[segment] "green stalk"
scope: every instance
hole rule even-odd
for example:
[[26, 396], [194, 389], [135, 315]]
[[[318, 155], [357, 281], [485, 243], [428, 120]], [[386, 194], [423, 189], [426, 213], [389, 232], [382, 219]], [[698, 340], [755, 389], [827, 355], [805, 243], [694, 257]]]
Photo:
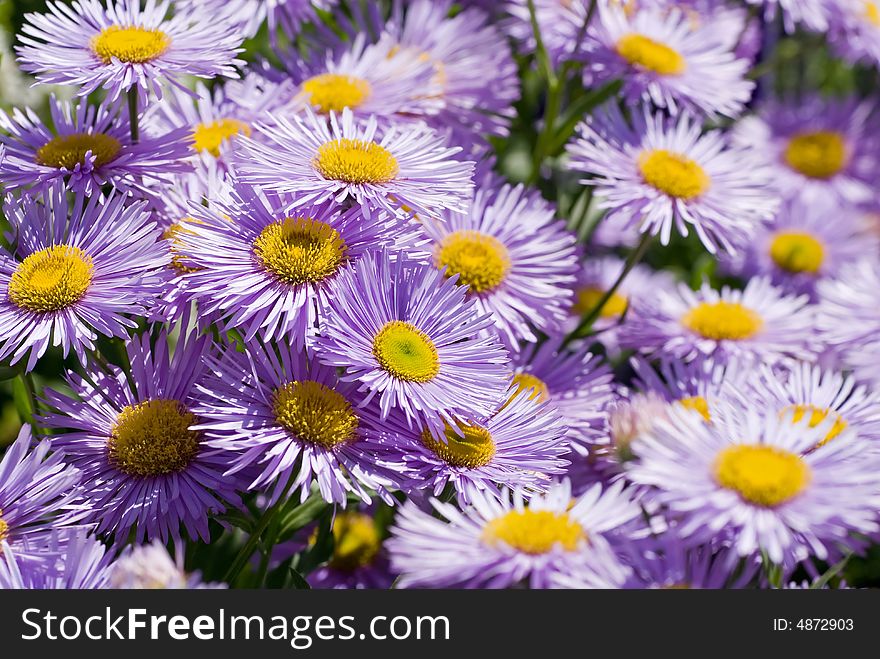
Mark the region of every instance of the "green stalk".
[[567, 346], [572, 341], [585, 335], [588, 330], [599, 316], [603, 307], [609, 301], [632, 270], [641, 260], [649, 247], [653, 236], [649, 233], [645, 233], [636, 248], [630, 253], [620, 274], [615, 282], [603, 295], [590, 311], [584, 315], [576, 328], [567, 336], [563, 343], [563, 347]]
[[138, 90], [136, 86], [132, 86], [127, 92], [128, 102], [128, 109], [130, 125], [130, 133], [132, 142], [136, 144], [139, 140], [139, 123], [138, 108]]

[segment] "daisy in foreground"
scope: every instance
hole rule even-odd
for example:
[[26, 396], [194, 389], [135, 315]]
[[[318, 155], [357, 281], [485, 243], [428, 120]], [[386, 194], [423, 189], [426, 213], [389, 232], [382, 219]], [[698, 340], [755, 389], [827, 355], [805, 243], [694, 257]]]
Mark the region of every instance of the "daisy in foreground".
[[[208, 516], [225, 510], [225, 502], [237, 503], [236, 480], [222, 476], [231, 455], [204, 445], [202, 433], [192, 428], [199, 421], [194, 412], [195, 382], [205, 374], [205, 356], [210, 345], [206, 337], [197, 338], [183, 330], [171, 355], [167, 331], [162, 329], [152, 349], [149, 332], [129, 340], [126, 347], [131, 370], [127, 374], [115, 366], [91, 366], [86, 377], [70, 371], [65, 378], [74, 396], [48, 389], [45, 398], [51, 409], [42, 422], [53, 429], [71, 431], [57, 435], [55, 447], [63, 452], [65, 460], [83, 471], [82, 503], [88, 506], [87, 522], [95, 524], [97, 533], [115, 533], [117, 543], [126, 543], [130, 530], [135, 529], [137, 541], [179, 539], [181, 524], [190, 538], [209, 540]], [[186, 316], [180, 325], [186, 328]]]
[[72, 504], [76, 486], [80, 483], [80, 471], [66, 464], [49, 440], [44, 440], [34, 446], [30, 425], [23, 425], [16, 440], [6, 451], [0, 463], [0, 560], [5, 559], [3, 547], [11, 547], [17, 551], [19, 564], [33, 557], [39, 557], [46, 542], [46, 537], [52, 530], [76, 522], [80, 516]]
[[44, 540], [40, 548], [42, 561], [36, 562], [17, 562], [17, 552], [8, 546], [0, 548], [0, 589], [60, 589], [67, 590], [76, 589], [91, 590], [108, 588], [112, 569], [112, 555], [108, 553], [105, 545], [95, 538], [87, 535], [86, 528], [55, 528]]
[[98, 333], [108, 336], [127, 337], [127, 329], [137, 325], [128, 316], [144, 316], [161, 293], [169, 276], [168, 267], [170, 256], [143, 202], [133, 202], [126, 206], [126, 198], [119, 193], [104, 197], [95, 193], [87, 202], [83, 196], [77, 195], [70, 209], [64, 187], [54, 186], [47, 194], [46, 203], [26, 197], [18, 201], [8, 198], [4, 211], [17, 237], [15, 250], [11, 255], [0, 250], [0, 359], [11, 357], [14, 364], [29, 353], [25, 370], [31, 371], [50, 345], [60, 346], [65, 356], [73, 349], [82, 364], [86, 361], [86, 351], [94, 350]]
[[7, 189], [33, 186], [39, 191], [56, 182], [64, 182], [71, 191], [89, 196], [99, 194], [104, 185], [110, 185], [123, 191], [155, 196], [157, 187], [167, 183], [167, 175], [185, 172], [190, 168], [183, 160], [187, 154], [185, 131], [171, 131], [132, 143], [127, 115], [120, 112], [120, 105], [106, 102], [94, 107], [84, 99], [77, 102], [58, 101], [52, 96], [49, 105], [52, 128], [46, 125], [32, 109], [14, 110], [12, 116], [0, 111], [0, 127], [8, 132], [10, 136], [0, 135], [0, 144], [5, 145], [5, 156], [0, 163], [0, 175]]
[[533, 589], [553, 587], [559, 577], [578, 581], [579, 587], [606, 588], [620, 587], [629, 575], [629, 570], [621, 561], [609, 540], [613, 530], [637, 518], [640, 512], [623, 491], [620, 483], [605, 490], [598, 484], [574, 500], [569, 483], [564, 480], [544, 496], [531, 498], [527, 506], [521, 492], [505, 493], [502, 498], [488, 494], [475, 494], [472, 503], [461, 511], [454, 504], [431, 500], [435, 514], [421, 510], [410, 501], [401, 507], [386, 545], [391, 555], [392, 568], [401, 574], [399, 585], [405, 587], [505, 588], [524, 584]]
[[36, 75], [40, 83], [77, 85], [80, 97], [101, 89], [106, 90], [111, 101], [134, 87], [142, 97], [152, 93], [161, 99], [163, 81], [185, 90], [185, 76], [212, 78], [216, 76], [237, 77], [235, 66], [244, 63], [234, 58], [243, 37], [234, 24], [200, 12], [168, 15], [173, 3], [168, 0], [147, 0], [142, 9], [140, 0], [108, 0], [105, 8], [99, 0], [77, 0], [71, 4], [54, 2], [47, 5], [48, 12], [44, 14], [28, 13], [16, 51], [22, 68]]
[[874, 103], [853, 98], [841, 100], [811, 96], [804, 99], [771, 102], [764, 105], [758, 114], [744, 118], [733, 128], [732, 141], [743, 146], [760, 145], [771, 165], [771, 170], [762, 174], [763, 181], [770, 181], [783, 198], [797, 197], [808, 204], [817, 203], [842, 205], [872, 203], [878, 178], [877, 132], [878, 120]]
[[507, 346], [517, 346], [520, 340], [537, 342], [536, 331], [552, 335], [560, 330], [570, 305], [577, 266], [576, 239], [555, 216], [554, 208], [542, 199], [539, 192], [528, 192], [521, 186], [499, 185], [494, 177], [486, 177], [485, 186], [478, 189], [467, 214], [445, 213], [442, 221], [425, 220], [423, 229], [431, 239], [434, 265], [467, 289], [469, 299], [473, 300], [481, 313], [491, 313], [499, 336]]
[[273, 125], [257, 123], [257, 139], [243, 138], [236, 168], [242, 180], [268, 190], [296, 195], [296, 205], [316, 204], [331, 199], [340, 205], [349, 199], [361, 206], [366, 214], [381, 207], [393, 214], [419, 214], [426, 217], [436, 217], [443, 210], [462, 212], [466, 210], [472, 188], [473, 162], [461, 162], [453, 158], [460, 148], [449, 148], [442, 137], [422, 123], [408, 123], [380, 130], [375, 115], [364, 122], [356, 122], [352, 111], [347, 108], [341, 114], [331, 113], [328, 121], [307, 109], [304, 116], [294, 116], [292, 120], [272, 115]]
[[365, 254], [354, 269], [340, 273], [331, 287], [321, 336], [316, 340], [318, 356], [325, 363], [346, 370], [342, 380], [359, 382], [367, 403], [375, 396], [379, 396], [382, 419], [386, 418], [394, 407], [400, 409], [409, 423], [431, 428], [439, 434], [445, 431], [444, 423], [485, 418], [494, 413], [502, 402], [508, 385], [507, 354], [490, 330], [493, 325], [492, 316], [480, 315], [474, 302], [465, 299], [466, 290], [434, 268], [398, 258], [394, 263], [386, 252]]
[[202, 313], [224, 316], [227, 326], [240, 329], [246, 341], [258, 335], [266, 340], [287, 338], [300, 347], [311, 341], [316, 332], [321, 311], [327, 303], [328, 286], [339, 274], [352, 266], [366, 250], [393, 244], [392, 236], [400, 236], [399, 223], [382, 210], [365, 217], [358, 206], [345, 210], [329, 201], [313, 207], [300, 207], [288, 214], [282, 211], [286, 199], [267, 195], [251, 186], [234, 183], [228, 202], [190, 208], [191, 219], [174, 236], [177, 256], [191, 271], [186, 277], [188, 295], [200, 300]]
[[835, 422], [830, 418], [813, 427], [807, 418], [793, 424], [791, 417], [772, 412], [726, 408], [714, 413], [711, 425], [687, 410], [674, 409], [633, 443], [639, 459], [629, 463], [628, 476], [635, 484], [656, 487], [656, 501], [668, 508], [671, 515], [680, 518], [680, 536], [695, 542], [709, 542], [721, 533], [730, 533], [737, 554], [750, 557], [764, 551], [774, 563], [791, 565], [812, 555], [822, 561], [840, 545], [846, 547], [852, 533], [870, 534], [878, 531], [877, 508], [880, 503], [880, 473], [875, 450], [848, 429], [832, 442], [823, 442]]
[[568, 462], [562, 458], [569, 447], [561, 417], [552, 406], [544, 406], [525, 395], [518, 395], [512, 390], [510, 399], [486, 421], [445, 423], [443, 433], [428, 429], [409, 428], [402, 414], [391, 414], [388, 418], [373, 424], [369, 431], [379, 454], [407, 467], [411, 475], [403, 487], [416, 497], [421, 489], [439, 497], [448, 484], [452, 486], [463, 503], [469, 503], [474, 492], [483, 491], [497, 492], [499, 487], [520, 488], [524, 497], [548, 488], [552, 475], [562, 474]]
[[671, 120], [637, 110], [632, 113], [632, 127], [628, 124], [616, 105], [606, 106], [579, 127], [579, 135], [568, 147], [571, 169], [591, 175], [582, 184], [595, 186], [600, 208], [608, 209], [608, 221], [618, 221], [622, 230], [637, 225], [643, 234], [659, 235], [662, 244], [668, 244], [673, 230], [686, 237], [692, 229], [712, 254], [720, 249], [730, 252], [746, 244], [759, 224], [771, 218], [778, 203], [771, 190], [767, 166], [751, 147], [732, 147], [720, 130], [702, 133], [701, 121], [685, 113]]
[[369, 504], [372, 490], [387, 498], [387, 488], [405, 476], [402, 461], [387, 465], [374, 458], [370, 442], [365, 440], [366, 417], [379, 415], [369, 406], [359, 406], [360, 398], [353, 383], [340, 382], [335, 369], [323, 365], [288, 344], [263, 346], [253, 342], [242, 352], [230, 347], [219, 360], [210, 359], [211, 374], [200, 387], [200, 401], [195, 411], [202, 421], [194, 428], [205, 433], [206, 445], [228, 456], [224, 469], [224, 477], [242, 473], [249, 490], [268, 490], [273, 501], [289, 490], [298, 491], [303, 502], [309, 495], [314, 481], [326, 501], [345, 506], [350, 492]]
[[659, 291], [655, 300], [639, 302], [633, 320], [622, 327], [620, 333], [621, 344], [645, 354], [662, 354], [667, 357], [687, 361], [706, 358], [716, 364], [723, 364], [736, 360], [746, 363], [753, 361], [773, 364], [788, 358], [812, 360], [821, 347], [815, 332], [815, 311], [806, 297], [785, 296], [764, 278], [753, 278], [742, 291], [725, 287], [719, 292], [704, 284], [700, 291], [694, 291], [683, 284], [671, 291]]
[[652, 103], [675, 114], [681, 109], [712, 116], [719, 114], [736, 118], [750, 98], [754, 83], [744, 77], [751, 63], [745, 59], [737, 59], [728, 45], [718, 41], [711, 25], [709, 29], [694, 24], [692, 17], [684, 10], [662, 6], [650, 6], [633, 10], [629, 5], [600, 2], [598, 6], [598, 18], [587, 32], [591, 39], [584, 57], [593, 84], [622, 79], [624, 96], [630, 104]]

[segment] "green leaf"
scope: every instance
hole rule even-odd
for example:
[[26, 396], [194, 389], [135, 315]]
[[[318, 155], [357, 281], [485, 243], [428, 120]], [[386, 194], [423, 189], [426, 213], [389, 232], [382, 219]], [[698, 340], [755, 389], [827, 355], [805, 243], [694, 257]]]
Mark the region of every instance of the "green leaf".
[[15, 406], [22, 423], [34, 424], [32, 400], [22, 377], [18, 377], [12, 381], [12, 386], [13, 398]]
[[279, 541], [291, 536], [292, 534], [306, 526], [319, 517], [330, 506], [321, 498], [320, 493], [314, 492], [301, 504], [296, 503], [290, 510], [283, 510], [280, 517], [278, 536]]

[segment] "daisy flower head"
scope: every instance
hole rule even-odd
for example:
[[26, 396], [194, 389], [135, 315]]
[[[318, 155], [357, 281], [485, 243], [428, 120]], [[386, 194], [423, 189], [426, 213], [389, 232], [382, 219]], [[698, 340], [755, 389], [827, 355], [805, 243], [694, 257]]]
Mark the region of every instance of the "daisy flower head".
[[[590, 13], [590, 0], [534, 0], [536, 18], [544, 45], [548, 52], [554, 67], [564, 61], [574, 59], [581, 49]], [[499, 27], [517, 43], [521, 52], [535, 52], [536, 44], [528, 0], [505, 0], [501, 5], [508, 16], [499, 22]]]
[[782, 22], [786, 32], [793, 33], [799, 25], [816, 32], [825, 32], [829, 26], [830, 13], [832, 9], [832, 0], [746, 0], [749, 5], [764, 5], [764, 22], [771, 23], [781, 13]]
[[265, 111], [279, 107], [277, 85], [266, 82], [260, 75], [251, 74], [240, 80], [231, 81], [210, 91], [202, 82], [196, 85], [194, 92], [173, 89], [159, 101], [151, 103], [144, 117], [144, 132], [148, 134], [162, 134], [172, 131], [186, 135], [185, 141], [189, 147], [185, 156], [196, 156], [219, 159], [222, 164], [229, 160], [228, 151], [240, 135], [252, 135], [252, 125]]
[[526, 345], [519, 351], [511, 352], [512, 384], [517, 398], [527, 398], [539, 404], [547, 404], [556, 410], [567, 427], [566, 434], [574, 449], [584, 453], [590, 442], [607, 431], [607, 407], [614, 398], [613, 374], [610, 368], [585, 348], [567, 350], [561, 347], [561, 338], [550, 338], [537, 346]]
[[[627, 275], [602, 308], [592, 326], [595, 331], [595, 337], [610, 351], [617, 351], [617, 329], [628, 320], [633, 312], [633, 303], [642, 298], [655, 295], [657, 290], [669, 290], [675, 287], [675, 278], [665, 271], [655, 271], [645, 265], [637, 264]], [[574, 299], [563, 327], [566, 333], [573, 332], [583, 317], [592, 311], [606, 293], [616, 282], [625, 266], [624, 260], [614, 256], [599, 256], [586, 258], [580, 267], [574, 289]]]
[[500, 497], [486, 493], [474, 495], [472, 502], [460, 511], [454, 504], [431, 500], [435, 514], [420, 509], [410, 501], [401, 507], [387, 542], [393, 569], [401, 574], [398, 584], [402, 587], [509, 588], [523, 583], [532, 589], [553, 588], [560, 577], [576, 581], [579, 587], [606, 588], [620, 587], [629, 575], [629, 570], [621, 561], [612, 543], [616, 529], [638, 517], [639, 511], [619, 484], [604, 489], [598, 484], [576, 499], [572, 499], [570, 483], [563, 481], [552, 488], [546, 495], [533, 497], [527, 502], [520, 490]]
[[813, 427], [807, 418], [797, 423], [775, 411], [729, 408], [713, 415], [712, 424], [685, 410], [671, 410], [668, 416], [634, 442], [639, 459], [628, 464], [628, 477], [637, 484], [655, 487], [657, 501], [679, 520], [678, 530], [683, 539], [698, 544], [728, 532], [737, 555], [750, 557], [764, 551], [773, 563], [791, 565], [811, 554], [822, 561], [839, 545], [846, 546], [852, 533], [876, 533], [878, 526], [876, 509], [880, 501], [880, 484], [876, 453], [849, 428], [833, 441], [822, 444], [834, 421], [831, 417]]
[[668, 532], [657, 538], [649, 538], [633, 544], [627, 554], [633, 567], [633, 575], [624, 587], [636, 589], [734, 589], [747, 587], [760, 569], [760, 561], [743, 560], [727, 547], [714, 547], [710, 544], [694, 547], [678, 538], [674, 532]]
[[645, 102], [668, 110], [672, 115], [684, 110], [713, 117], [719, 115], [737, 117], [751, 97], [754, 82], [744, 77], [751, 63], [735, 56], [730, 45], [718, 40], [712, 27], [708, 28], [695, 24], [687, 11], [667, 6], [651, 6], [630, 10], [622, 5], [599, 2], [596, 19], [588, 32], [590, 42], [583, 56], [587, 64], [586, 72], [594, 84], [623, 79], [623, 96], [630, 105], [639, 106]]
[[682, 284], [673, 291], [660, 291], [655, 299], [640, 303], [631, 322], [621, 328], [620, 343], [643, 354], [663, 354], [670, 358], [691, 361], [697, 359], [708, 360], [715, 364], [727, 364], [733, 359], [746, 363], [752, 361], [772, 364], [788, 359], [814, 360], [822, 346], [814, 328], [816, 315], [806, 296], [786, 296], [765, 278], [753, 278], [742, 291], [724, 287], [718, 292], [705, 283], [697, 292]]
[[229, 22], [239, 29], [244, 37], [251, 38], [255, 36], [264, 22], [268, 25], [270, 39], [276, 39], [279, 28], [287, 35], [295, 35], [304, 23], [316, 19], [316, 7], [327, 11], [337, 0], [176, 0], [177, 8], [213, 16], [220, 16], [221, 20]]
[[173, 558], [160, 540], [154, 540], [148, 544], [129, 546], [126, 551], [112, 566], [109, 588], [128, 590], [146, 590], [169, 589], [179, 590], [202, 589], [224, 589], [228, 587], [224, 584], [203, 582], [200, 573], [186, 573], [183, 567], [183, 553], [178, 550]]
[[823, 339], [833, 348], [841, 352], [845, 359], [852, 360], [852, 367], [859, 368], [865, 358], [860, 352], [867, 346], [877, 342], [880, 335], [880, 264], [876, 258], [867, 256], [843, 265], [835, 278], [820, 281], [817, 287], [819, 299], [817, 319], [817, 328]]
[[340, 204], [348, 200], [363, 207], [366, 214], [376, 209], [385, 209], [392, 214], [415, 213], [425, 217], [435, 217], [443, 210], [465, 212], [471, 194], [473, 163], [457, 161], [453, 157], [460, 149], [447, 147], [442, 137], [420, 122], [389, 126], [380, 130], [377, 118], [373, 115], [365, 122], [356, 122], [352, 111], [347, 108], [341, 114], [331, 113], [328, 122], [308, 110], [292, 118], [276, 117], [272, 126], [256, 123], [257, 139], [243, 138], [236, 169], [244, 182], [261, 186], [270, 191], [297, 195], [299, 205], [319, 203], [331, 199]]
[[853, 99], [829, 99], [813, 96], [804, 99], [767, 102], [756, 115], [744, 118], [733, 128], [732, 141], [742, 146], [759, 145], [768, 158], [770, 170], [762, 178], [770, 182], [783, 198], [798, 197], [808, 204], [833, 202], [839, 205], [857, 205], [873, 202], [878, 172], [876, 107], [872, 102]]
[[828, 0], [829, 10], [834, 12], [834, 18], [830, 23], [828, 38], [831, 49], [839, 56], [853, 63], [863, 63], [876, 66], [880, 61], [880, 47], [877, 42], [880, 37], [880, 4], [875, 0]]
[[181, 333], [172, 352], [167, 330], [162, 329], [152, 349], [149, 332], [129, 339], [125, 345], [130, 368], [125, 371], [114, 365], [89, 365], [86, 376], [70, 371], [65, 379], [73, 395], [48, 389], [45, 398], [51, 410], [42, 420], [46, 426], [65, 431], [54, 441], [67, 462], [79, 468], [83, 475], [82, 504], [89, 506], [86, 522], [95, 524], [97, 533], [115, 534], [117, 543], [125, 543], [131, 531], [139, 542], [156, 538], [163, 542], [180, 537], [181, 526], [189, 537], [209, 540], [208, 515], [225, 511], [226, 501], [237, 505], [236, 482], [223, 474], [232, 457], [226, 452], [206, 446], [202, 432], [192, 428], [200, 421], [193, 411], [197, 403], [195, 385], [206, 373], [206, 357], [210, 344], [207, 337], [183, 330], [189, 322], [186, 316], [180, 320]]
[[774, 411], [796, 424], [807, 418], [810, 427], [815, 427], [829, 419], [833, 422], [820, 444], [825, 444], [836, 439], [848, 428], [854, 430], [858, 437], [873, 442], [880, 442], [880, 395], [864, 386], [857, 383], [854, 377], [799, 361], [789, 369], [762, 367], [755, 371], [738, 386], [731, 389], [731, 395], [742, 400], [744, 405], [757, 400], [770, 411]]
[[132, 88], [143, 98], [150, 94], [162, 98], [162, 84], [167, 83], [183, 89], [186, 75], [209, 79], [216, 76], [237, 77], [235, 67], [244, 63], [234, 58], [244, 37], [234, 25], [207, 14], [187, 12], [168, 14], [173, 4], [168, 0], [146, 0], [142, 9], [140, 0], [108, 0], [104, 7], [99, 0], [76, 0], [71, 4], [56, 2], [47, 4], [47, 14], [26, 14], [19, 45], [16, 50], [21, 67], [36, 76], [40, 83], [77, 85], [80, 97], [104, 88], [112, 101]]
[[729, 270], [746, 278], [758, 275], [769, 276], [773, 284], [790, 293], [807, 293], [814, 299], [817, 281], [836, 275], [844, 264], [852, 262], [867, 253], [877, 253], [880, 248], [880, 238], [866, 231], [862, 223], [862, 214], [855, 210], [820, 202], [806, 203], [801, 199], [794, 198], [783, 203], [779, 213], [770, 224], [761, 226], [748, 249], [736, 257], [727, 259], [724, 265]]
[[659, 236], [662, 244], [668, 244], [673, 230], [687, 237], [691, 228], [710, 252], [735, 251], [750, 239], [758, 225], [772, 217], [778, 203], [769, 186], [768, 169], [755, 150], [745, 146], [732, 146], [720, 130], [703, 133], [699, 121], [685, 112], [673, 119], [638, 111], [632, 112], [632, 126], [627, 122], [616, 106], [604, 107], [594, 117], [580, 125], [579, 135], [569, 147], [571, 169], [593, 175], [581, 182], [593, 186], [601, 200], [599, 208], [608, 209], [608, 221], [620, 220], [623, 227], [638, 225], [641, 232]]
[[326, 305], [330, 284], [368, 251], [385, 245], [393, 246], [400, 222], [381, 210], [365, 216], [360, 206], [345, 209], [327, 199], [315, 206], [301, 206], [285, 212], [289, 199], [268, 194], [251, 186], [234, 182], [228, 203], [219, 202], [208, 207], [190, 205], [190, 220], [175, 235], [177, 257], [189, 271], [186, 275], [188, 296], [199, 300], [201, 312], [225, 317], [227, 327], [239, 328], [248, 342], [256, 335], [266, 340], [287, 338], [298, 347], [311, 343]]
[[137, 326], [130, 316], [144, 316], [164, 289], [168, 276], [169, 254], [142, 201], [128, 204], [122, 194], [94, 195], [87, 200], [79, 194], [70, 206], [63, 187], [55, 186], [48, 190], [45, 204], [27, 196], [18, 201], [9, 196], [4, 211], [13, 229], [15, 247], [12, 252], [0, 252], [0, 359], [12, 358], [14, 364], [28, 354], [25, 370], [30, 371], [49, 346], [60, 346], [65, 357], [72, 349], [84, 364], [87, 350], [94, 350], [97, 335], [127, 337], [127, 329]]
[[248, 490], [268, 489], [274, 501], [286, 490], [299, 491], [303, 501], [308, 497], [313, 482], [317, 483], [322, 497], [327, 501], [345, 506], [349, 492], [369, 504], [371, 489], [387, 498], [387, 488], [397, 480], [391, 478], [392, 470], [402, 477], [400, 464], [388, 466], [375, 458], [365, 435], [366, 419], [377, 412], [362, 403], [356, 385], [340, 380], [336, 371], [288, 344], [262, 346], [252, 341], [243, 352], [229, 347], [220, 359], [210, 359], [210, 375], [201, 387], [200, 401], [195, 411], [201, 420], [196, 429], [205, 433], [207, 446], [228, 456], [223, 469], [224, 477], [241, 473]]
[[319, 358], [325, 363], [346, 370], [342, 380], [358, 382], [368, 401], [378, 395], [383, 420], [395, 407], [403, 413], [409, 423], [441, 433], [445, 431], [444, 424], [485, 418], [495, 412], [503, 401], [508, 384], [507, 353], [489, 330], [493, 322], [491, 316], [480, 314], [474, 301], [466, 299], [466, 290], [434, 268], [399, 258], [393, 262], [386, 252], [363, 255], [355, 268], [341, 273], [331, 286], [327, 311], [316, 346]]
[[442, 104], [440, 98], [441, 88], [429, 59], [402, 51], [399, 43], [390, 34], [382, 34], [376, 42], [370, 42], [365, 32], [359, 31], [347, 41], [319, 41], [304, 58], [294, 51], [283, 54], [284, 71], [267, 70], [263, 73], [273, 81], [293, 83], [281, 112], [285, 114], [300, 113], [307, 109], [322, 117], [348, 109], [356, 116], [365, 118], [375, 114], [383, 124], [395, 120], [408, 121], [412, 118], [435, 114], [440, 111]]
[[[483, 420], [444, 422], [420, 429], [409, 424], [403, 414], [395, 412], [373, 424], [369, 431], [378, 447], [412, 472], [407, 483], [402, 486], [416, 497], [423, 490], [438, 497], [450, 485], [464, 503], [470, 502], [475, 492], [491, 492], [497, 495], [499, 487], [521, 488], [525, 497], [547, 489], [551, 482], [551, 476], [561, 474], [568, 462], [562, 458], [569, 446], [562, 418], [551, 405], [543, 405], [511, 389], [508, 393], [511, 397], [493, 415]], [[442, 424], [442, 432], [431, 428]]]
[[[450, 18], [451, 0], [417, 0], [406, 3], [405, 14], [402, 1], [395, 2], [392, 19], [385, 27], [403, 56], [429, 61], [432, 71], [432, 83], [438, 87], [436, 94], [443, 107], [427, 120], [439, 130], [448, 127], [461, 136], [480, 134], [506, 135], [508, 125], [514, 114], [513, 104], [520, 94], [517, 70], [509, 45], [500, 32], [491, 22], [487, 13], [478, 8], [466, 8]], [[419, 97], [429, 94], [427, 89], [418, 92]], [[465, 139], [451, 141], [459, 145]]]
[[[48, 439], [35, 442], [29, 425], [23, 425], [15, 441], [7, 449], [0, 462], [0, 562], [7, 562], [7, 570], [12, 570], [10, 560], [21, 566], [32, 558], [40, 558], [48, 535], [52, 530], [75, 523], [82, 517], [73, 500], [81, 479], [80, 471], [64, 462], [56, 446]], [[6, 555], [9, 548], [16, 554], [14, 560]]]
[[112, 567], [112, 555], [108, 553], [104, 544], [88, 534], [86, 529], [75, 527], [53, 529], [42, 541], [41, 551], [45, 560], [38, 562], [27, 562], [20, 564], [16, 561], [16, 552], [6, 545], [0, 553], [0, 589], [81, 590], [108, 589]]
[[368, 510], [348, 510], [337, 513], [334, 517], [331, 530], [333, 537], [333, 551], [327, 563], [310, 573], [308, 577], [309, 585], [314, 589], [390, 589], [396, 575], [391, 572], [384, 544], [383, 531]]
[[0, 161], [0, 175], [7, 190], [33, 188], [31, 194], [45, 193], [47, 187], [61, 182], [71, 191], [89, 196], [100, 194], [102, 187], [107, 185], [137, 196], [156, 197], [156, 189], [167, 185], [169, 176], [187, 171], [190, 167], [184, 160], [187, 154], [185, 132], [172, 131], [133, 142], [130, 136], [129, 121], [119, 103], [104, 102], [96, 106], [83, 99], [74, 102], [57, 100], [53, 95], [49, 103], [51, 128], [30, 108], [13, 110], [11, 115], [0, 111], [0, 127], [9, 134], [0, 136], [0, 142], [5, 148], [5, 156]]
[[538, 191], [528, 191], [522, 186], [500, 185], [492, 176], [478, 189], [466, 215], [446, 211], [440, 221], [426, 219], [421, 225], [431, 240], [434, 266], [448, 277], [457, 277], [457, 283], [467, 289], [467, 294], [481, 313], [491, 313], [499, 336], [507, 346], [517, 346], [520, 340], [532, 342], [539, 340], [536, 331], [551, 334], [560, 331], [572, 301], [572, 292], [577, 266], [576, 238], [555, 215], [554, 208], [542, 199]]

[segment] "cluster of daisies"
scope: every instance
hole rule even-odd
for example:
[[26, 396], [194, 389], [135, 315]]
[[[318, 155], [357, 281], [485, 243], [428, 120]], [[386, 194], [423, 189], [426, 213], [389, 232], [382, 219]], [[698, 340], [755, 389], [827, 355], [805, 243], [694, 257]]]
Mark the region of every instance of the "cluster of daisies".
[[[789, 587], [840, 585], [848, 562], [860, 560], [880, 539], [880, 113], [876, 93], [880, 55], [880, 4], [872, 0], [390, 0], [385, 2], [282, 0], [75, 0], [26, 15], [15, 45], [19, 66], [39, 83], [68, 86], [71, 99], [0, 113], [0, 173], [6, 234], [0, 249], [0, 358], [27, 422], [0, 461], [0, 588], [409, 587], [530, 588]], [[848, 75], [843, 90], [808, 73], [815, 62]], [[46, 363], [63, 363], [63, 373], [47, 374]]]

